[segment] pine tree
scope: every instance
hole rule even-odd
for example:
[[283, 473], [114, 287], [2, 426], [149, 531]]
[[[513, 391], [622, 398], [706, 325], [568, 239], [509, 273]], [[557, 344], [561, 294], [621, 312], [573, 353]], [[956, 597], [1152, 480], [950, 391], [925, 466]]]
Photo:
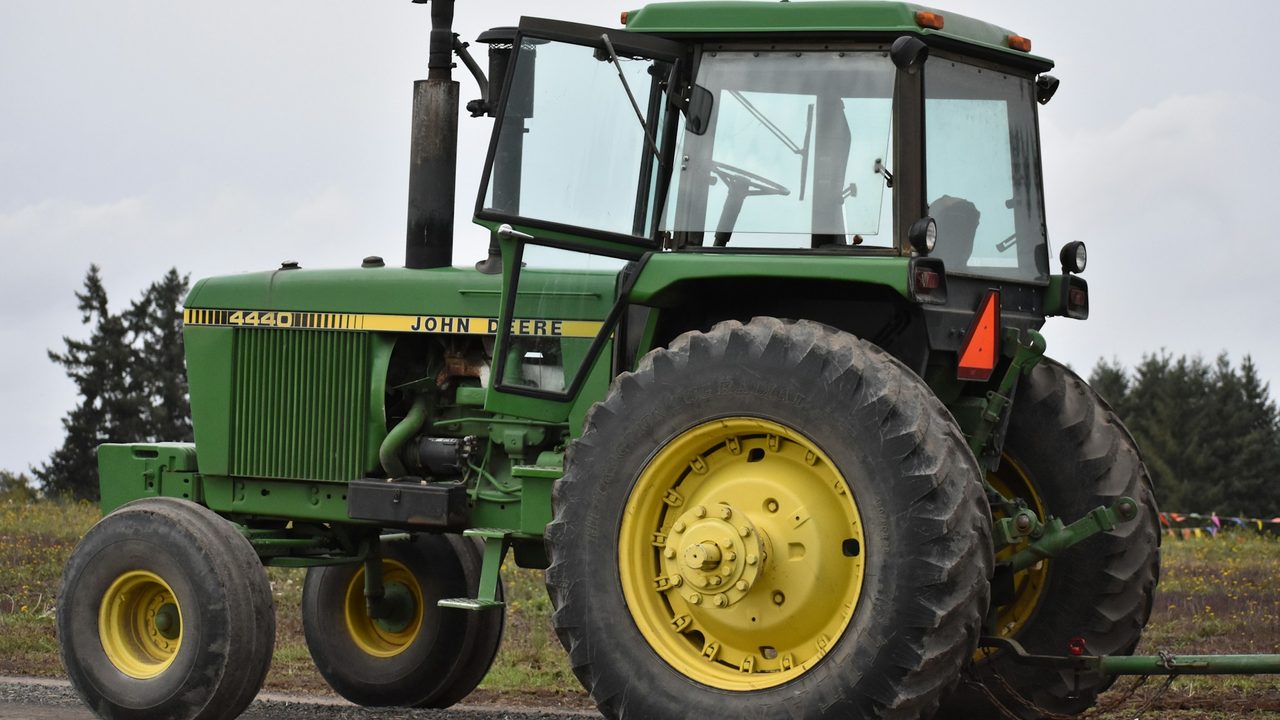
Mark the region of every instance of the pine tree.
[[82, 291], [76, 294], [83, 323], [93, 328], [87, 341], [64, 337], [65, 352], [48, 352], [51, 360], [64, 368], [77, 388], [81, 403], [62, 420], [67, 434], [61, 447], [34, 472], [46, 494], [94, 498], [98, 496], [96, 448], [101, 443], [191, 439], [191, 429], [182, 347], [180, 302], [187, 289], [187, 278], [172, 270], [160, 281], [153, 284], [123, 313], [111, 313], [98, 266], [90, 266]]

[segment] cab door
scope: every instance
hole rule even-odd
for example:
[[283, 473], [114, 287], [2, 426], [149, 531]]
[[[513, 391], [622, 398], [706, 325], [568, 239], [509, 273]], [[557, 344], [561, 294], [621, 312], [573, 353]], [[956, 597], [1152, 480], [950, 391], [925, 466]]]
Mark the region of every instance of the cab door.
[[567, 420], [576, 399], [587, 387], [592, 398], [600, 396], [612, 374], [610, 350], [623, 306], [625, 271], [657, 248], [657, 226], [672, 165], [671, 153], [678, 114], [671, 105], [686, 69], [685, 46], [659, 38], [581, 24], [523, 18], [517, 35], [476, 209], [476, 221], [498, 234], [503, 255], [504, 281], [487, 410], [555, 422]]

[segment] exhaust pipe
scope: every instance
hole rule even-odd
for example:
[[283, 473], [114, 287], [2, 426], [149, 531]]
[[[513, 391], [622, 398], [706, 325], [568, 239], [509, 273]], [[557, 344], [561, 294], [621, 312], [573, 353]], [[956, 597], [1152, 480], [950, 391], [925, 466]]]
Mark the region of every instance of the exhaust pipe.
[[[452, 266], [452, 258], [460, 85], [452, 79], [452, 61], [454, 0], [431, 0], [431, 28], [427, 79], [415, 81], [411, 127], [408, 211], [405, 267], [420, 269]], [[428, 0], [412, 0], [419, 5]]]

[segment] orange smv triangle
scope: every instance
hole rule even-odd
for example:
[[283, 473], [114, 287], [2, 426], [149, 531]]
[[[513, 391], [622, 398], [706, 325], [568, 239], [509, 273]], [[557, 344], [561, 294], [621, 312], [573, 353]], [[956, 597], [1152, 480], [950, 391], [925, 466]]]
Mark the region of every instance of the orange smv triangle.
[[999, 353], [1000, 295], [998, 290], [992, 289], [987, 292], [963, 343], [959, 358], [957, 377], [962, 380], [988, 381], [993, 373]]

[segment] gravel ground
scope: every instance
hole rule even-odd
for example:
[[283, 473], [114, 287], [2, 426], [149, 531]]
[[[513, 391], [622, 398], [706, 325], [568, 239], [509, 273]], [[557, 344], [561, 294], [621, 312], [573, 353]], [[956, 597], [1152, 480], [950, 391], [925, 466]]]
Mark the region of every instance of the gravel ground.
[[[448, 710], [365, 709], [327, 698], [310, 698], [264, 693], [242, 716], [242, 720], [278, 720], [283, 717], [292, 720], [564, 720], [568, 718], [599, 718], [595, 713], [571, 710], [462, 704]], [[21, 678], [0, 678], [0, 718], [7, 720], [92, 720], [93, 716], [66, 681], [40, 680]]]

